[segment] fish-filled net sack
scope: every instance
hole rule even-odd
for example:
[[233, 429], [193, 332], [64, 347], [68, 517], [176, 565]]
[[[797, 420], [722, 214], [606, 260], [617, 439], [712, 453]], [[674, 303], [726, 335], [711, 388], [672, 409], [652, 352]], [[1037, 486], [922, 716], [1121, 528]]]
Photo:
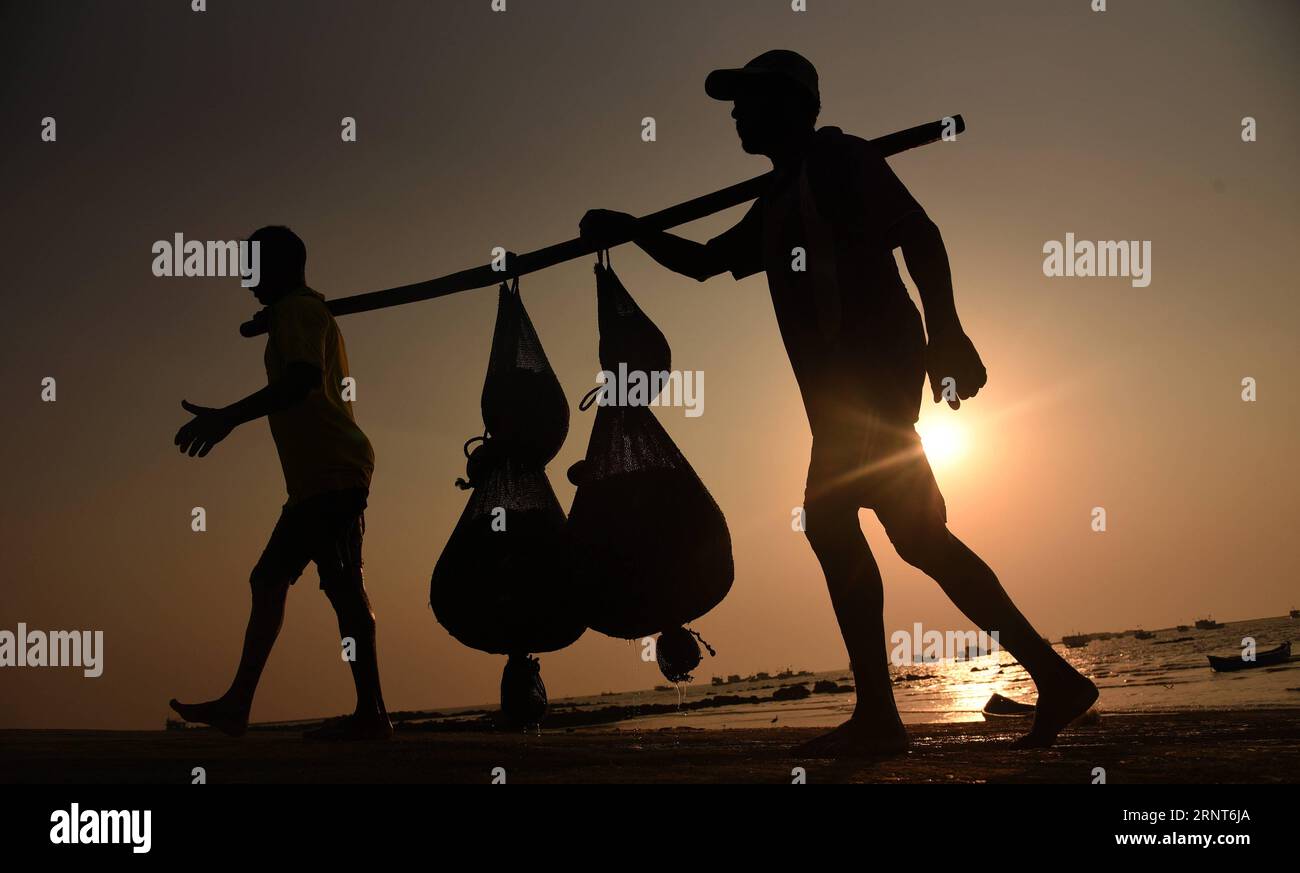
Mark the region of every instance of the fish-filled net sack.
[[540, 664], [536, 658], [516, 655], [510, 657], [503, 672], [500, 689], [501, 708], [499, 720], [500, 727], [515, 729], [526, 728], [532, 725], [539, 725], [544, 718], [549, 707], [547, 692], [540, 673]]
[[[561, 649], [577, 640], [585, 630], [582, 608], [575, 595], [566, 542], [566, 519], [543, 466], [561, 448], [568, 426], [568, 403], [518, 296], [517, 283], [513, 288], [501, 287], [491, 354], [482, 404], [487, 433], [466, 442], [467, 479], [456, 481], [459, 487], [473, 491], [432, 572], [429, 602], [439, 623], [460, 643], [486, 652], [509, 655], [516, 664], [535, 663], [527, 654]], [[502, 692], [520, 695], [518, 700], [502, 699], [503, 711], [532, 711], [530, 683], [510, 682], [503, 675]]]
[[[632, 639], [675, 630], [708, 612], [725, 598], [734, 578], [730, 534], [720, 508], [650, 409], [644, 405], [615, 405], [606, 398], [598, 407], [585, 459], [570, 467], [569, 476], [577, 488], [567, 524], [575, 579], [589, 627], [609, 636]], [[635, 304], [607, 265], [597, 264], [602, 369], [617, 374], [619, 366], [668, 368], [669, 352], [661, 333]], [[675, 682], [690, 673], [670, 666]]]
[[[560, 650], [578, 639], [585, 629], [581, 608], [575, 599], [565, 542], [565, 516], [544, 470], [522, 469], [510, 458], [485, 462], [486, 470], [475, 480], [467, 504], [432, 572], [429, 600], [438, 621], [457, 640], [469, 647], [496, 654], [515, 655]], [[481, 445], [475, 455], [488, 449]]]
[[657, 638], [655, 650], [656, 661], [663, 675], [671, 682], [692, 681], [691, 673], [702, 661], [701, 644], [708, 650], [711, 656], [715, 654], [713, 648], [695, 631], [682, 627], [677, 627], [665, 631]]
[[[671, 349], [663, 333], [642, 311], [608, 263], [599, 261], [596, 265], [599, 342], [599, 359], [603, 371], [618, 375], [622, 366], [626, 372], [638, 372], [648, 374], [667, 374], [671, 367]], [[651, 389], [651, 397], [659, 394], [658, 390]]]
[[519, 294], [517, 278], [510, 288], [504, 283], [500, 286], [498, 308], [488, 368], [481, 397], [481, 407], [486, 431], [498, 450], [525, 466], [544, 467], [562, 447], [569, 428], [569, 407], [561, 385], [547, 358]]

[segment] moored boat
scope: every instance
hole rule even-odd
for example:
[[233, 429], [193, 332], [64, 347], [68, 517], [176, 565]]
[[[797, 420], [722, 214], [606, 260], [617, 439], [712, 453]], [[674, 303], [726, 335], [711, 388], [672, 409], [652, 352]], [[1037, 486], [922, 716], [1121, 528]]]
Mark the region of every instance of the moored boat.
[[1287, 641], [1275, 648], [1263, 651], [1257, 651], [1253, 660], [1245, 660], [1243, 656], [1227, 657], [1208, 655], [1207, 658], [1212, 669], [1217, 672], [1232, 672], [1250, 668], [1275, 665], [1289, 661], [1291, 656], [1291, 642]]
[[1073, 634], [1063, 636], [1062, 641], [1067, 648], [1079, 648], [1086, 647], [1090, 641], [1090, 637], [1085, 634]]
[[1223, 627], [1223, 625], [1213, 620], [1211, 616], [1204, 619], [1197, 619], [1195, 622], [1195, 627], [1199, 630], [1204, 630], [1217, 629]]

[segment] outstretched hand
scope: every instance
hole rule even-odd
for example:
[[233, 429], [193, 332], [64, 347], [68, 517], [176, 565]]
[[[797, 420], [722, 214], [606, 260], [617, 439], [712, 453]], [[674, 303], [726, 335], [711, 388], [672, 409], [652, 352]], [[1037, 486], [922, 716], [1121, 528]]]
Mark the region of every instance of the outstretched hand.
[[200, 406], [181, 400], [181, 406], [188, 412], [194, 415], [193, 419], [178, 430], [174, 440], [180, 451], [192, 457], [205, 457], [212, 448], [228, 436], [234, 427], [234, 423], [229, 420], [222, 410]]
[[931, 336], [926, 348], [926, 364], [935, 403], [946, 400], [952, 409], [959, 409], [962, 400], [974, 397], [987, 381], [987, 373], [983, 363], [971, 340], [961, 330], [953, 332]]
[[581, 220], [579, 226], [581, 238], [599, 243], [625, 242], [632, 235], [637, 218], [627, 213], [602, 209], [588, 210]]

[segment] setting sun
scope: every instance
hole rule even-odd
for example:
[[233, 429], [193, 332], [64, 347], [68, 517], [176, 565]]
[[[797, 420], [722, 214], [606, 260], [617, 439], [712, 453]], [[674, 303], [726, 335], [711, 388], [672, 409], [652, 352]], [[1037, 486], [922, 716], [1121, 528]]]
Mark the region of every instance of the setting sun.
[[949, 419], [932, 420], [919, 422], [916, 429], [921, 436], [925, 452], [931, 464], [935, 466], [948, 465], [958, 460], [966, 451], [968, 440], [965, 428], [955, 420]]

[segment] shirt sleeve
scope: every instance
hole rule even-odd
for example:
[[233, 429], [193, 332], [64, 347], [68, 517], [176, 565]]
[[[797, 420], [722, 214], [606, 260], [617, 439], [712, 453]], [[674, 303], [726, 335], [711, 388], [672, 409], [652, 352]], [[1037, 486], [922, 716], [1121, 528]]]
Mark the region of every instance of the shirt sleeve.
[[879, 151], [866, 140], [845, 136], [822, 169], [830, 171], [821, 174], [821, 201], [830, 201], [829, 217], [861, 226], [871, 236], [891, 242], [901, 220], [910, 213], [924, 214], [924, 210], [893, 171]]
[[763, 245], [761, 200], [754, 203], [741, 221], [706, 244], [714, 263], [719, 263], [738, 280], [763, 271]]
[[327, 313], [323, 304], [315, 300], [301, 297], [283, 301], [274, 307], [270, 333], [277, 352], [284, 363], [308, 363], [324, 372], [326, 339], [328, 322]]

